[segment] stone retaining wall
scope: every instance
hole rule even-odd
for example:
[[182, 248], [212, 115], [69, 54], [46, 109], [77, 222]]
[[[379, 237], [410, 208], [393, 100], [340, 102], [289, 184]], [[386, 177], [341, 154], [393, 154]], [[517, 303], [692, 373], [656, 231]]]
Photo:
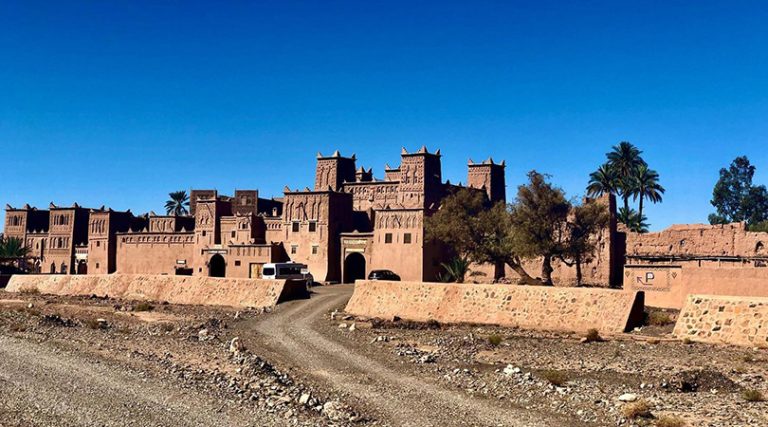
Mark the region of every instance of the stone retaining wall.
[[307, 292], [304, 282], [293, 282], [282, 280], [266, 280], [219, 278], [195, 276], [143, 275], [132, 275], [113, 274], [109, 275], [14, 275], [5, 290], [12, 292], [22, 292], [28, 290], [36, 290], [41, 293], [60, 295], [93, 295], [136, 300], [165, 301], [176, 304], [219, 305], [238, 307], [272, 307], [282, 300], [306, 296]]
[[639, 325], [643, 316], [643, 292], [633, 293], [607, 289], [585, 288], [568, 288], [504, 285], [452, 284], [413, 282], [357, 281], [353, 295], [346, 308], [347, 312], [355, 315], [382, 318], [397, 316], [404, 319], [419, 321], [435, 320], [444, 323], [472, 323], [514, 326], [530, 329], [583, 332], [593, 328], [603, 333], [619, 333]]
[[679, 338], [702, 342], [768, 348], [768, 298], [748, 297], [738, 297], [703, 295], [689, 295], [674, 329], [674, 334]]

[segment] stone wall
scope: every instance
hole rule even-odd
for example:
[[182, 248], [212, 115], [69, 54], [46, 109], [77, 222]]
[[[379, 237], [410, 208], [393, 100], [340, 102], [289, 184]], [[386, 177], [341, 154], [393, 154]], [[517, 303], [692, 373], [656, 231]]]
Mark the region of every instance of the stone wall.
[[190, 276], [144, 275], [131, 275], [114, 274], [104, 275], [13, 275], [5, 290], [12, 292], [17, 292], [35, 289], [41, 293], [60, 295], [93, 295], [136, 300], [164, 301], [177, 304], [219, 305], [238, 307], [272, 307], [282, 300], [305, 296], [307, 292], [303, 282], [293, 282], [282, 280], [264, 280], [217, 278]]
[[738, 257], [742, 258], [761, 257], [768, 257], [768, 233], [747, 231], [745, 223], [733, 223], [721, 225], [691, 224], [674, 225], [662, 231], [653, 233], [627, 233], [626, 248], [628, 258], [639, 257], [695, 258], [718, 257]]
[[705, 295], [689, 295], [681, 312], [673, 333], [679, 338], [708, 343], [727, 344], [743, 346], [768, 348], [768, 298], [715, 296]]
[[643, 294], [624, 292], [616, 290], [588, 288], [568, 288], [502, 285], [462, 284], [446, 284], [414, 282], [357, 281], [354, 293], [345, 310], [354, 315], [383, 318], [397, 317], [418, 321], [434, 320], [445, 323], [468, 323], [493, 324], [531, 329], [583, 332], [593, 328], [603, 333], [618, 333], [632, 328], [642, 322], [643, 304]]
[[654, 307], [681, 309], [689, 295], [696, 294], [754, 297], [768, 297], [768, 268], [735, 268], [699, 267], [684, 264], [682, 265], [625, 265], [623, 288], [631, 292], [640, 291], [645, 292], [645, 304]]

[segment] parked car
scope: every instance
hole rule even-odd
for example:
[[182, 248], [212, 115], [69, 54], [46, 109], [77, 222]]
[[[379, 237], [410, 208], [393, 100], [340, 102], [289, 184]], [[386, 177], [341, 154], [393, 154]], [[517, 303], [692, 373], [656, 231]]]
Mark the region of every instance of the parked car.
[[390, 270], [372, 270], [368, 276], [368, 280], [380, 280], [397, 281], [401, 280], [400, 276]]
[[263, 265], [262, 272], [262, 279], [278, 279], [301, 280], [305, 280], [308, 286], [312, 286], [315, 280], [305, 264], [295, 263], [288, 262], [290, 263], [268, 263]]

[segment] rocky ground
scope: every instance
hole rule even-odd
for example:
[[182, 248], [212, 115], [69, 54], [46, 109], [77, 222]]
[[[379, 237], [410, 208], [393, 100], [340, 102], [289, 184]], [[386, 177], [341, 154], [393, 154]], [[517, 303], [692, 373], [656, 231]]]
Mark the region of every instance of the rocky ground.
[[311, 299], [280, 304], [273, 312], [141, 303], [86, 297], [60, 297], [0, 292], [0, 426], [85, 425], [422, 426], [579, 426], [583, 425], [736, 426], [768, 425], [768, 403], [754, 402], [757, 390], [768, 396], [768, 351], [720, 347], [669, 340], [668, 314], [651, 315], [656, 327], [591, 343], [574, 334], [535, 333], [507, 328], [429, 324], [351, 318], [341, 311], [352, 291], [350, 286], [317, 288]]

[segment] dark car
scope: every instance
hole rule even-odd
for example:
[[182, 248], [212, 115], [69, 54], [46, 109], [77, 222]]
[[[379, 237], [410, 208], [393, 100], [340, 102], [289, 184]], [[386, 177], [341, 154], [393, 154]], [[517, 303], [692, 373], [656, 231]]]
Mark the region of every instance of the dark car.
[[389, 270], [372, 270], [368, 276], [368, 280], [380, 280], [397, 281], [401, 281], [400, 276], [393, 272]]

